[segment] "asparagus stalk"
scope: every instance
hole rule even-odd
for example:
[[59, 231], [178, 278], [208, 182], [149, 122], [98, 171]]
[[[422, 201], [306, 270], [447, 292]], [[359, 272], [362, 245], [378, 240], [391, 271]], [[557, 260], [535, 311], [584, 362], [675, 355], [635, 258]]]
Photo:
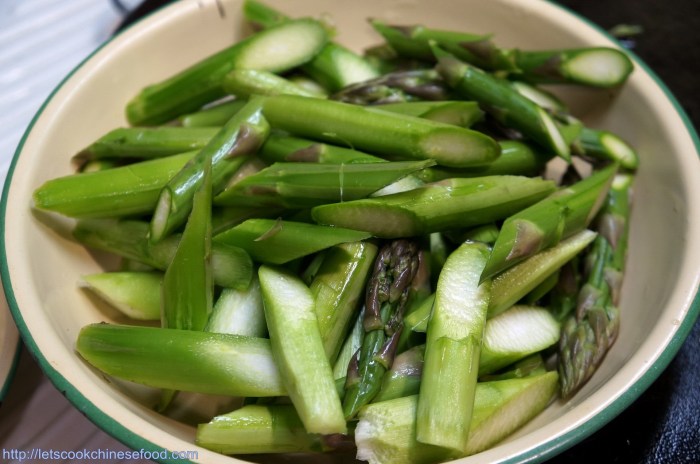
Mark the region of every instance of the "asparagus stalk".
[[633, 170], [637, 169], [639, 165], [638, 155], [634, 148], [619, 136], [609, 131], [600, 130], [589, 128], [583, 128], [580, 135], [580, 141], [585, 154], [595, 158], [597, 158], [618, 163], [623, 168]]
[[100, 323], [83, 327], [78, 336], [76, 350], [89, 363], [106, 374], [136, 383], [164, 389], [236, 396], [268, 397], [285, 395], [286, 391], [271, 352], [268, 339], [186, 330], [117, 325]]
[[186, 128], [205, 127], [221, 127], [235, 115], [238, 111], [244, 107], [247, 102], [246, 100], [236, 99], [233, 100], [221, 102], [197, 111], [180, 116], [178, 120], [181, 126]]
[[264, 3], [256, 0], [244, 0], [242, 9], [245, 19], [254, 26], [257, 30], [270, 28], [289, 20], [288, 16]]
[[287, 95], [274, 96], [263, 99], [263, 113], [273, 126], [301, 136], [323, 141], [348, 144], [355, 148], [375, 153], [412, 159], [434, 159], [439, 165], [462, 167], [486, 164], [496, 159], [500, 153], [500, 148], [494, 140], [478, 132], [468, 129], [404, 115], [334, 101]]
[[445, 51], [435, 48], [435, 52], [438, 59], [437, 69], [448, 84], [464, 97], [479, 102], [483, 109], [501, 123], [518, 130], [541, 146], [567, 161], [570, 161], [570, 149], [551, 116], [545, 110], [517, 92], [506, 82], [488, 74], [480, 69], [459, 60]]
[[259, 281], [255, 274], [248, 288], [240, 289], [224, 288], [215, 303], [211, 314], [204, 329], [209, 332], [223, 333], [256, 337], [267, 337], [267, 329], [265, 320], [262, 297]]
[[[180, 239], [179, 235], [174, 235], [156, 244], [151, 243], [148, 238], [149, 224], [141, 221], [125, 220], [121, 221], [115, 220], [104, 219], [100, 220], [79, 220], [73, 231], [74, 238], [80, 243], [91, 248], [109, 252], [131, 260], [146, 264], [156, 269], [165, 270], [173, 259]], [[215, 284], [225, 287], [236, 288], [247, 288], [251, 280], [252, 274], [252, 262], [250, 257], [243, 249], [227, 244], [213, 243], [211, 256], [212, 272]]]
[[312, 217], [318, 223], [367, 231], [376, 237], [393, 238], [422, 235], [451, 229], [486, 224], [509, 216], [542, 199], [554, 190], [553, 183], [542, 179], [510, 176], [489, 176], [485, 177], [462, 179], [451, 179], [408, 191], [384, 196], [318, 206], [312, 209]]
[[560, 268], [584, 250], [589, 244], [595, 240], [597, 234], [589, 230], [583, 230], [560, 242], [556, 245], [540, 252], [495, 276], [492, 283], [493, 295], [490, 302], [488, 312], [489, 317], [493, 317], [508, 309], [527, 295], [551, 275], [556, 273]]
[[416, 69], [405, 71], [398, 71], [385, 74], [376, 78], [350, 85], [329, 97], [335, 100], [358, 105], [372, 105], [396, 103], [419, 100], [439, 101], [449, 99], [450, 93], [445, 83], [437, 72], [433, 69]]
[[315, 277], [309, 286], [315, 302], [314, 307], [325, 352], [330, 362], [334, 364], [353, 317], [357, 312], [358, 306], [378, 250], [376, 245], [365, 241], [340, 244], [329, 249]]
[[629, 230], [630, 203], [629, 199], [632, 177], [628, 175], [620, 175], [615, 178], [605, 205], [598, 220], [598, 226], [600, 233], [587, 257], [589, 268], [585, 282], [579, 293], [576, 313], [568, 318], [563, 325], [559, 350], [559, 367], [562, 396], [569, 397], [579, 389], [593, 374], [605, 355], [616, 339], [619, 328], [619, 296], [624, 268]]
[[160, 309], [161, 305], [160, 290], [162, 279], [162, 273], [150, 271], [123, 271], [121, 272], [104, 272], [82, 276], [82, 284], [112, 306], [130, 318], [136, 320], [155, 321], [160, 319]]
[[307, 432], [324, 434], [345, 433], [347, 429], [340, 402], [335, 385], [330, 364], [324, 350], [318, 323], [314, 310], [314, 298], [307, 286], [296, 276], [287, 272], [263, 265], [259, 270], [259, 276], [273, 356], [282, 376], [282, 380]]
[[586, 179], [564, 188], [556, 193], [509, 217], [504, 222], [484, 273], [484, 278], [490, 277], [553, 245], [577, 232], [586, 228], [593, 219], [604, 202], [606, 196], [617, 169], [615, 164], [592, 174]]
[[235, 227], [216, 235], [213, 240], [215, 244], [240, 248], [249, 253], [256, 261], [271, 264], [284, 264], [301, 257], [306, 256], [342, 243], [360, 241], [371, 237], [368, 233], [336, 227], [329, 227], [290, 221], [259, 219], [250, 219]]
[[403, 316], [408, 299], [410, 286], [417, 273], [419, 265], [417, 243], [405, 240], [395, 240], [380, 248], [367, 288], [363, 326], [365, 332], [361, 347], [355, 354], [349, 365], [343, 402], [343, 409], [346, 419], [352, 419], [362, 407], [373, 399], [381, 388], [382, 377], [392, 364], [396, 348], [403, 326]]
[[456, 125], [462, 127], [470, 127], [476, 123], [483, 120], [483, 113], [477, 102], [461, 101], [413, 101], [415, 102], [395, 103], [381, 105], [380, 109], [391, 112], [409, 115], [448, 124]]
[[233, 69], [254, 69], [273, 72], [282, 72], [296, 67], [312, 59], [328, 41], [325, 29], [319, 22], [310, 19], [289, 20], [271, 28], [253, 35], [219, 52], [165, 80], [146, 87], [127, 104], [127, 118], [132, 125], [155, 125], [167, 122], [179, 116], [199, 109], [204, 105], [225, 96], [221, 83], [225, 75]]
[[225, 76], [222, 82], [223, 89], [229, 94], [234, 95], [238, 98], [247, 98], [253, 95], [277, 95], [284, 94], [297, 95], [311, 97], [316, 97], [316, 94], [308, 92], [302, 88], [285, 78], [270, 72], [251, 69], [234, 69]]
[[194, 196], [192, 210], [175, 252], [165, 272], [162, 287], [162, 310], [161, 323], [162, 327], [189, 330], [203, 330], [211, 313], [213, 302], [213, 282], [211, 266], [211, 237], [212, 233], [211, 218], [211, 165], [206, 165], [202, 184]]
[[342, 384], [342, 393], [340, 397], [344, 397], [344, 387], [349, 366], [351, 361], [355, 354], [361, 347], [364, 333], [363, 324], [365, 310], [363, 306], [356, 318], [351, 330], [345, 339], [339, 352], [333, 367], [333, 375], [336, 382]]
[[212, 189], [214, 195], [218, 194], [224, 187], [229, 178], [241, 165], [246, 159], [246, 155], [254, 154], [262, 144], [269, 133], [269, 126], [261, 113], [261, 101], [253, 99], [233, 117], [185, 167], [172, 178], [162, 190], [151, 223], [151, 239], [157, 242], [183, 224], [190, 212], [194, 193], [202, 182], [204, 165], [211, 164]]
[[479, 383], [475, 388], [474, 411], [466, 447], [458, 452], [422, 443], [416, 439], [418, 400], [418, 396], [410, 396], [368, 405], [361, 413], [355, 434], [358, 451], [357, 458], [375, 464], [403, 463], [408, 464], [428, 464], [475, 454], [497, 443], [540, 413], [555, 397], [557, 389], [557, 372], [550, 372], [529, 377]]
[[237, 183], [217, 196], [215, 200], [215, 205], [236, 206], [280, 207], [295, 209], [316, 206], [322, 204], [347, 201], [363, 198], [414, 172], [435, 164], [430, 160], [425, 161], [345, 164], [292, 163], [277, 163]]
[[34, 206], [39, 209], [56, 212], [67, 216], [79, 218], [98, 218], [128, 216], [149, 213], [155, 208], [160, 191], [196, 153], [190, 152], [159, 159], [151, 160], [95, 172], [75, 174], [49, 180], [33, 192]]
[[337, 164], [346, 164], [376, 162], [383, 162], [381, 158], [352, 149], [329, 144], [321, 143], [311, 140], [273, 132], [268, 138], [260, 149], [259, 156], [264, 160], [271, 164], [275, 162], [301, 162]]
[[466, 449], [473, 408], [480, 350], [490, 295], [491, 282], [487, 280], [480, 283], [479, 278], [488, 258], [489, 249], [486, 245], [475, 242], [463, 244], [448, 257], [438, 280], [436, 296], [428, 326], [423, 380], [421, 384], [417, 408], [416, 438], [419, 442], [458, 451]]
[[106, 134], [74, 156], [74, 160], [81, 163], [96, 159], [110, 158], [127, 159], [137, 159], [156, 158], [202, 149], [216, 133], [217, 129], [209, 127], [187, 128], [163, 126], [161, 127], [143, 127], [117, 128]]
[[382, 385], [380, 390], [373, 400], [374, 403], [377, 403], [407, 396], [418, 394], [420, 387], [421, 380], [424, 362], [425, 349], [425, 345], [420, 345], [411, 348], [397, 355], [390, 369], [384, 376], [382, 380]]

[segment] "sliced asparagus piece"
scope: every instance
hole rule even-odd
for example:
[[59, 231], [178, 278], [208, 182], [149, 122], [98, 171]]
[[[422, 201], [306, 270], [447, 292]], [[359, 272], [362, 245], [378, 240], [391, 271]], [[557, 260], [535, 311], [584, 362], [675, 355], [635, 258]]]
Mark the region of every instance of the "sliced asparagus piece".
[[448, 84], [464, 97], [479, 102], [484, 110], [501, 123], [516, 129], [546, 149], [567, 161], [570, 161], [570, 149], [551, 116], [542, 108], [516, 91], [506, 82], [486, 73], [480, 69], [459, 60], [450, 54], [436, 48], [435, 52], [438, 59], [437, 69]]
[[329, 97], [334, 100], [359, 105], [374, 105], [421, 100], [437, 101], [448, 100], [451, 96], [446, 84], [434, 69], [411, 69], [413, 70], [391, 72], [370, 80], [350, 85]]
[[226, 74], [222, 82], [222, 87], [226, 92], [239, 98], [247, 98], [253, 95], [278, 95], [283, 94], [298, 95], [310, 97], [315, 97], [318, 95], [308, 92], [285, 78], [270, 72], [251, 69], [236, 69]]
[[333, 367], [333, 375], [336, 382], [342, 383], [343, 391], [341, 397], [344, 397], [344, 387], [349, 365], [354, 355], [360, 348], [362, 343], [364, 332], [363, 326], [364, 312], [364, 306], [360, 311], [350, 332], [343, 342], [343, 344]]
[[161, 303], [160, 290], [162, 279], [162, 273], [149, 271], [123, 272], [105, 272], [82, 276], [82, 281], [86, 287], [125, 315], [135, 320], [156, 321], [160, 319], [160, 311]]
[[637, 169], [639, 165], [638, 155], [634, 148], [619, 136], [609, 131], [600, 130], [589, 128], [583, 128], [580, 135], [580, 140], [583, 149], [586, 155], [597, 158], [618, 163], [623, 168], [631, 170]]
[[608, 191], [617, 169], [615, 164], [593, 174], [589, 177], [568, 187], [562, 188], [554, 194], [507, 218], [503, 225], [484, 273], [484, 277], [490, 277], [551, 246], [579, 231], [585, 229], [593, 219], [604, 202]]
[[273, 126], [297, 135], [331, 143], [348, 144], [355, 148], [375, 153], [411, 159], [434, 159], [439, 165], [462, 167], [487, 164], [497, 158], [500, 153], [500, 147], [493, 139], [481, 133], [464, 128], [413, 117], [335, 101], [288, 95], [263, 98], [263, 114]]
[[312, 209], [312, 217], [317, 223], [364, 230], [378, 237], [391, 238], [414, 236], [451, 229], [486, 224], [509, 216], [544, 198], [554, 190], [554, 183], [542, 179], [511, 176], [490, 176], [468, 179], [450, 179], [423, 187], [391, 195], [318, 206]]
[[127, 118], [132, 125], [155, 125], [167, 122], [183, 114], [198, 110], [204, 105], [225, 96], [221, 83], [225, 75], [233, 69], [254, 69], [275, 72], [282, 72], [298, 66], [312, 59], [327, 42], [327, 35], [324, 27], [318, 22], [310, 19], [289, 20], [271, 28], [253, 35], [217, 53], [169, 78], [146, 87], [127, 104]]
[[390, 369], [383, 377], [380, 391], [376, 396], [373, 401], [375, 403], [417, 394], [419, 392], [424, 362], [425, 349], [425, 345], [419, 345], [403, 352], [397, 355]]
[[185, 128], [206, 127], [221, 127], [235, 115], [248, 102], [245, 100], [236, 99], [219, 103], [192, 113], [186, 114], [178, 118], [180, 125]]
[[422, 443], [416, 440], [416, 420], [418, 396], [410, 396], [368, 405], [362, 412], [355, 433], [355, 437], [358, 449], [357, 458], [373, 464], [391, 464], [395, 463], [416, 464], [427, 464], [475, 454], [497, 443], [540, 413], [555, 397], [557, 389], [557, 372], [549, 372], [544, 374], [530, 377], [480, 383], [476, 385], [473, 417], [469, 432], [469, 438], [466, 447], [458, 452]]
[[462, 127], [470, 127], [483, 119], [483, 113], [477, 102], [461, 101], [415, 101], [417, 102], [394, 103], [379, 106], [378, 108], [386, 111], [409, 115], [448, 124], [456, 125]]
[[345, 433], [347, 429], [328, 358], [325, 353], [314, 309], [314, 299], [309, 289], [296, 275], [264, 265], [259, 268], [259, 276], [272, 351], [289, 396], [307, 432], [324, 434]]
[[315, 277], [309, 286], [315, 302], [314, 307], [325, 352], [331, 364], [335, 363], [339, 351], [347, 333], [353, 316], [357, 314], [358, 307], [378, 251], [377, 246], [369, 242], [363, 241], [340, 244], [329, 249]]
[[312, 163], [345, 164], [375, 162], [381, 162], [386, 161], [381, 158], [352, 149], [334, 145], [322, 143], [311, 140], [273, 132], [260, 149], [259, 156], [270, 164], [277, 162], [308, 162]]
[[[179, 235], [174, 235], [156, 244], [152, 244], [148, 238], [149, 224], [141, 221], [122, 221], [105, 219], [79, 220], [72, 234], [78, 242], [88, 247], [105, 251], [151, 266], [156, 269], [165, 270], [172, 260], [180, 240]], [[250, 256], [242, 249], [231, 245], [216, 243], [212, 243], [212, 270], [214, 282], [220, 286], [234, 288], [247, 288], [251, 280], [252, 274], [252, 262]]]
[[212, 189], [214, 195], [218, 194], [225, 186], [230, 177], [246, 159], [246, 155], [254, 154], [262, 144], [269, 133], [269, 126], [261, 113], [261, 102], [254, 98], [240, 110], [216, 134], [203, 149], [199, 151], [193, 160], [172, 178], [162, 190], [151, 223], [151, 240], [157, 242], [183, 224], [190, 212], [194, 193], [202, 182], [204, 165], [211, 164]]
[[362, 407], [373, 399], [381, 388], [382, 377], [392, 364], [397, 345], [403, 326], [403, 316], [409, 296], [410, 285], [417, 274], [419, 265], [417, 243], [406, 240], [395, 240], [382, 247], [375, 261], [371, 277], [367, 287], [363, 327], [365, 332], [361, 346], [349, 364], [343, 401], [343, 409], [346, 419], [352, 419]]
[[589, 230], [583, 230], [560, 242], [556, 245], [540, 252], [499, 274], [493, 277], [492, 287], [493, 295], [490, 301], [488, 312], [489, 317], [493, 317], [508, 309], [524, 297], [587, 247], [595, 239], [597, 234]]
[[260, 338], [165, 328], [128, 326], [99, 323], [83, 327], [79, 333], [76, 347], [79, 354], [92, 365], [106, 374], [130, 381], [157, 388], [213, 394], [240, 396], [267, 397], [285, 395], [286, 391], [271, 352], [269, 340]]
[[487, 261], [489, 250], [486, 245], [475, 242], [463, 244], [450, 254], [440, 274], [436, 291], [436, 296], [428, 326], [423, 380], [420, 387], [417, 409], [416, 438], [419, 442], [437, 446], [459, 452], [466, 449], [473, 409], [480, 351], [492, 283], [488, 280], [480, 283], [480, 275]]
[[249, 253], [256, 261], [272, 264], [283, 264], [298, 258], [309, 255], [342, 243], [364, 240], [370, 237], [368, 233], [336, 227], [329, 227], [290, 221], [259, 219], [250, 219], [237, 226], [214, 236], [214, 243], [241, 248]]
[[229, 206], [282, 207], [292, 209], [306, 208], [329, 203], [348, 201], [364, 198], [410, 174], [435, 164], [430, 160], [425, 161], [343, 164], [297, 163], [276, 163], [240, 181], [217, 196], [215, 200], [216, 205]]
[[116, 167], [100, 171], [70, 175], [49, 180], [33, 192], [34, 206], [39, 209], [60, 213], [67, 216], [81, 218], [97, 218], [125, 216], [150, 213], [154, 209], [157, 203], [160, 190], [195, 156], [195, 152], [189, 152], [160, 159], [145, 161], [121, 167]]
[[205, 329], [210, 332], [259, 337], [267, 337], [267, 332], [261, 291], [257, 275], [254, 275], [249, 287], [245, 289], [238, 289], [224, 288], [215, 303]]

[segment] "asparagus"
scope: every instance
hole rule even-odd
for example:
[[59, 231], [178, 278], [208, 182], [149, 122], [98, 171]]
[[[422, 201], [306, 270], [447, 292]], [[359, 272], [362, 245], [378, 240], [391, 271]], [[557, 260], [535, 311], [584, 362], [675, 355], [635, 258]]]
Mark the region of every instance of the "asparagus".
[[353, 317], [357, 312], [358, 306], [378, 250], [376, 245], [365, 241], [340, 244], [329, 249], [315, 277], [309, 286], [315, 302], [314, 307], [325, 352], [330, 362], [334, 364]]
[[545, 110], [517, 92], [506, 82], [492, 76], [478, 68], [463, 62], [446, 52], [436, 48], [435, 52], [438, 59], [437, 69], [448, 84], [464, 97], [478, 101], [487, 112], [499, 122], [520, 131], [525, 135], [546, 149], [567, 161], [570, 161], [570, 149], [551, 116]]
[[124, 314], [133, 320], [147, 320], [154, 321], [160, 319], [160, 307], [161, 303], [160, 290], [162, 279], [162, 272], [145, 271], [131, 272], [123, 271], [121, 272], [102, 272], [83, 276], [82, 281], [84, 286]]
[[277, 367], [273, 359], [268, 339], [187, 330], [117, 325], [100, 323], [83, 326], [78, 336], [76, 350], [87, 362], [108, 375], [157, 388], [236, 396], [271, 397], [287, 394]]
[[314, 310], [314, 298], [307, 286], [297, 277], [290, 273], [264, 265], [259, 268], [259, 278], [263, 297], [265, 316], [269, 330], [271, 347], [275, 361], [280, 370], [282, 380], [307, 432], [324, 434], [345, 433], [347, 429], [340, 401], [337, 394], [330, 364], [325, 354], [318, 323]]
[[384, 376], [382, 380], [382, 385], [380, 390], [373, 400], [374, 403], [377, 403], [407, 396], [418, 394], [420, 386], [424, 361], [425, 349], [425, 345], [420, 345], [411, 348], [397, 355], [390, 369]]
[[222, 81], [223, 88], [226, 92], [239, 98], [247, 98], [253, 95], [278, 95], [283, 94], [298, 95], [310, 97], [316, 97], [316, 94], [308, 92], [285, 78], [273, 73], [269, 72], [251, 69], [235, 69], [227, 74]]
[[512, 176], [490, 176], [478, 178], [450, 179], [408, 191], [384, 196], [318, 206], [312, 209], [312, 217], [318, 223], [366, 231], [378, 237], [393, 238], [421, 235], [451, 229], [486, 224], [509, 216], [542, 199], [554, 190], [553, 182], [540, 179]]
[[291, 221], [260, 219], [250, 219], [215, 236], [213, 240], [215, 244], [241, 248], [250, 254], [256, 261], [271, 264], [284, 264], [301, 257], [306, 256], [342, 243], [364, 240], [370, 237], [368, 233], [336, 227], [330, 227]]
[[[487, 164], [498, 157], [501, 149], [494, 140], [478, 132], [468, 129], [404, 115], [328, 100], [288, 95], [263, 98], [263, 113], [273, 126], [294, 134], [323, 141], [347, 144], [355, 148], [378, 154], [413, 159], [433, 159], [440, 165], [462, 167]], [[309, 121], [315, 122], [312, 126]]]
[[540, 252], [493, 277], [492, 288], [493, 292], [488, 311], [489, 317], [493, 317], [506, 310], [519, 301], [569, 261], [584, 250], [596, 238], [597, 234], [589, 230], [583, 230], [563, 240], [556, 245]]
[[343, 102], [360, 105], [373, 105], [405, 102], [419, 100], [439, 101], [449, 99], [450, 93], [445, 83], [437, 72], [433, 69], [415, 69], [413, 70], [392, 72], [369, 80], [350, 85], [332, 95], [329, 98]]
[[579, 231], [585, 229], [593, 219], [602, 205], [617, 169], [615, 164], [592, 174], [586, 179], [561, 189], [556, 193], [509, 217], [504, 222], [484, 273], [484, 278], [490, 277], [551, 246]]
[[483, 112], [476, 102], [462, 101], [416, 101], [412, 102], [383, 104], [379, 108], [386, 111], [400, 113], [444, 123], [456, 125], [462, 127], [470, 127], [483, 119]]
[[156, 158], [202, 149], [216, 133], [218, 129], [206, 127], [185, 128], [164, 126], [162, 127], [146, 127], [118, 128], [109, 132], [75, 155], [73, 159], [79, 163], [83, 163], [91, 160], [104, 158], [135, 159]]
[[[149, 224], [141, 221], [127, 220], [99, 219], [101, 220], [82, 220], [78, 221], [73, 231], [74, 238], [80, 243], [88, 247], [116, 254], [116, 255], [146, 264], [156, 269], [165, 270], [172, 260], [180, 240], [179, 234], [174, 235], [156, 244], [151, 243], [148, 238]], [[234, 288], [247, 288], [251, 280], [252, 274], [252, 262], [250, 256], [242, 249], [231, 245], [216, 243], [212, 243], [212, 270], [214, 282], [220, 286]]]
[[127, 104], [127, 118], [132, 125], [154, 125], [167, 122], [179, 116], [199, 109], [203, 106], [224, 96], [221, 83], [225, 75], [233, 69], [254, 69], [273, 72], [282, 72], [296, 67], [313, 58], [327, 42], [327, 35], [323, 26], [316, 21], [309, 19], [301, 19], [287, 21], [271, 28], [253, 35], [217, 53], [169, 78], [146, 87]]
[[631, 170], [637, 169], [639, 165], [638, 153], [627, 142], [617, 135], [609, 131], [600, 130], [589, 128], [583, 128], [581, 132], [580, 139], [584, 153], [589, 156], [618, 163], [623, 168]]
[[619, 296], [624, 268], [629, 230], [630, 203], [629, 199], [632, 177], [628, 175], [618, 175], [613, 183], [605, 205], [598, 220], [598, 226], [600, 233], [587, 257], [589, 266], [585, 282], [580, 291], [575, 314], [569, 317], [563, 324], [559, 349], [559, 368], [562, 396], [568, 398], [589, 380], [616, 339], [619, 328]]
[[270, 164], [277, 162], [301, 162], [339, 164], [346, 164], [376, 162], [383, 162], [381, 158], [352, 149], [329, 144], [321, 143], [311, 140], [273, 132], [262, 146], [258, 155]]
[[479, 277], [487, 261], [489, 251], [486, 245], [476, 242], [462, 244], [448, 258], [439, 277], [431, 316], [428, 324], [424, 371], [417, 406], [416, 439], [420, 442], [457, 451], [466, 449], [473, 407], [480, 351], [491, 287], [489, 279], [480, 283]]
[[267, 330], [263, 308], [262, 296], [258, 277], [254, 275], [248, 288], [242, 289], [223, 288], [215, 304], [204, 330], [210, 332], [259, 337], [267, 337]]
[[33, 192], [34, 208], [56, 212], [70, 217], [83, 218], [100, 218], [126, 216], [150, 213], [155, 208], [160, 191], [195, 154], [191, 152], [159, 159], [151, 160], [95, 172], [74, 174], [48, 180]]
[[323, 204], [347, 201], [363, 198], [381, 189], [414, 172], [435, 164], [430, 160], [425, 161], [345, 164], [292, 163], [277, 163], [259, 172], [240, 181], [217, 196], [215, 200], [215, 205], [234, 206], [282, 207], [292, 209], [311, 207]]
[[343, 402], [343, 411], [346, 419], [352, 419], [362, 407], [373, 399], [381, 388], [382, 377], [392, 364], [396, 348], [403, 326], [403, 316], [408, 299], [410, 286], [417, 273], [419, 265], [417, 243], [406, 240], [395, 240], [383, 246], [379, 252], [367, 287], [363, 325], [365, 333], [361, 346], [349, 364]]
[[222, 126], [235, 115], [238, 111], [244, 107], [247, 102], [246, 100], [234, 99], [217, 103], [195, 112], [186, 114], [179, 117], [178, 121], [182, 127], [188, 128], [203, 127], [218, 127]]
[[475, 386], [474, 412], [466, 447], [460, 450], [454, 451], [422, 443], [416, 439], [418, 400], [418, 395], [410, 396], [368, 405], [361, 413], [355, 434], [358, 451], [357, 458], [375, 464], [403, 463], [408, 464], [426, 464], [448, 460], [474, 454], [494, 445], [526, 423], [542, 411], [555, 397], [557, 389], [557, 372], [549, 372], [529, 377], [479, 383]]
[[364, 314], [365, 310], [364, 305], [356, 316], [354, 323], [348, 335], [344, 340], [333, 367], [333, 376], [337, 384], [340, 383], [342, 387], [340, 398], [344, 397], [344, 388], [346, 381], [348, 367], [354, 355], [361, 348], [364, 333], [363, 324]]
[[269, 133], [269, 125], [261, 114], [261, 101], [253, 99], [227, 122], [208, 143], [180, 172], [173, 177], [161, 191], [151, 222], [151, 239], [157, 242], [183, 224], [190, 212], [194, 193], [203, 180], [203, 166], [211, 163], [212, 190], [214, 195], [218, 194], [224, 187], [229, 178], [241, 165], [246, 159], [246, 155], [254, 154], [262, 144]]

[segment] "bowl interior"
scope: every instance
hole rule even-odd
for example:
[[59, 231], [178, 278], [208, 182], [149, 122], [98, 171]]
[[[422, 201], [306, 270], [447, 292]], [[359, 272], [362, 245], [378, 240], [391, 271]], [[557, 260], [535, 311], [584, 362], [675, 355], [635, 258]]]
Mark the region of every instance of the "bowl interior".
[[[73, 348], [80, 327], [97, 321], [126, 322], [114, 312], [96, 303], [76, 286], [81, 275], [99, 271], [106, 264], [102, 257], [88, 252], [65, 237], [72, 221], [31, 212], [31, 193], [45, 180], [71, 172], [70, 157], [107, 131], [125, 124], [124, 103], [141, 89], [232, 43], [248, 31], [240, 15], [240, 0], [185, 0], [165, 9], [134, 26], [103, 47], [66, 79], [40, 112], [21, 145], [8, 178], [4, 199], [4, 284], [16, 320], [28, 345], [59, 389], [95, 422], [134, 449], [198, 450], [200, 460], [230, 462], [235, 460], [194, 447], [192, 424], [233, 407], [229, 399], [182, 395], [173, 417], [167, 418], [152, 412], [154, 391], [102, 376], [79, 359]], [[640, 63], [628, 83], [618, 91], [555, 89], [590, 126], [609, 128], [623, 136], [640, 151], [641, 163], [636, 182], [627, 275], [623, 286], [621, 330], [618, 341], [595, 376], [571, 402], [555, 404], [512, 437], [479, 457], [489, 462], [514, 462], [539, 459], [592, 433], [633, 400], [668, 363], [692, 325], [699, 308], [692, 303], [697, 292], [700, 252], [693, 238], [698, 236], [700, 170], [694, 133], [664, 89]], [[380, 41], [365, 20], [370, 17], [403, 24], [421, 23], [442, 28], [496, 34], [496, 42], [506, 47], [541, 48], [612, 44], [599, 30], [548, 2], [515, 0], [410, 1], [364, 0], [349, 2], [296, 1], [292, 6], [282, 0], [268, 1], [293, 16], [328, 14], [338, 29], [337, 41], [359, 51]], [[459, 462], [475, 462], [474, 457]]]

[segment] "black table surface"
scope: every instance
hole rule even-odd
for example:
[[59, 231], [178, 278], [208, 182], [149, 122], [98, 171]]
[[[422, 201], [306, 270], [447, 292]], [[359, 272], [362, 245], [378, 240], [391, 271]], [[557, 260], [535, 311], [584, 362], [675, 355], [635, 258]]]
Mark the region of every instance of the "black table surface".
[[[603, 463], [678, 464], [700, 464], [700, 323], [695, 325], [676, 357], [657, 379], [633, 404], [600, 430], [578, 444], [547, 462], [554, 464]], [[665, 83], [678, 100], [696, 127], [700, 127], [700, 32], [700, 0], [559, 0], [560, 4], [608, 30], [617, 25], [626, 24], [642, 26], [643, 32], [633, 39], [632, 49]], [[147, 0], [127, 17], [129, 21], [168, 2], [168, 0]]]

